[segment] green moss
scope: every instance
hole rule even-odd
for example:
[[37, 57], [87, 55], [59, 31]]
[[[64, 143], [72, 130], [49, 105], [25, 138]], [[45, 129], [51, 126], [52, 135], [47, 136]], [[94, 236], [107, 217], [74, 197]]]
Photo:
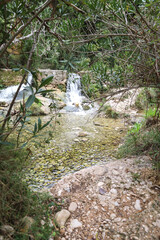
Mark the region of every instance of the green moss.
[[22, 73], [18, 72], [8, 71], [4, 71], [0, 70], [0, 85], [5, 86], [3, 87], [7, 87], [9, 86], [18, 84], [21, 81], [22, 77]]
[[66, 86], [63, 84], [59, 84], [58, 83], [57, 88], [63, 92], [66, 92]]
[[41, 116], [46, 115], [44, 111], [41, 109], [41, 105], [34, 103], [33, 103], [29, 110], [30, 110], [32, 116]]
[[110, 106], [106, 105], [102, 110], [105, 114], [105, 116], [111, 118], [115, 119], [119, 118], [119, 113], [115, 112]]

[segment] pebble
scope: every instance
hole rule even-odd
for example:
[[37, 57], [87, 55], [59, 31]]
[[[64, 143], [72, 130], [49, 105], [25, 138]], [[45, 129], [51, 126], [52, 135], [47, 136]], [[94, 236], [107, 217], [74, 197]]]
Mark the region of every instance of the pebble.
[[117, 176], [118, 174], [119, 176], [119, 172], [118, 171], [113, 169], [112, 172], [112, 174]]
[[100, 182], [96, 185], [99, 187], [100, 187], [105, 184], [104, 183], [104, 182]]
[[65, 224], [67, 220], [70, 216], [71, 215], [69, 211], [65, 209], [62, 209], [62, 210], [56, 213], [55, 218], [55, 219], [57, 223], [60, 227], [65, 226]]
[[77, 205], [77, 203], [73, 202], [72, 202], [71, 201], [69, 208], [67, 209], [71, 212], [77, 211], [76, 210], [78, 206]]
[[71, 220], [71, 224], [70, 225], [71, 229], [73, 229], [77, 228], [82, 227], [82, 223], [76, 219], [72, 219], [74, 220]]
[[106, 192], [103, 188], [99, 188], [99, 194], [104, 195]]
[[15, 231], [13, 227], [9, 225], [2, 225], [0, 228], [1, 233], [4, 235], [12, 236], [13, 235]]
[[160, 219], [157, 219], [156, 224], [157, 227], [160, 228]]
[[146, 225], [143, 225], [143, 227], [146, 233], [147, 232], [148, 234], [149, 229]]
[[137, 199], [134, 206], [136, 210], [137, 210], [141, 211], [142, 209], [141, 208], [140, 201], [141, 200]]
[[117, 216], [113, 213], [110, 215], [111, 219], [113, 219]]
[[45, 225], [45, 221], [43, 220], [41, 220], [41, 225], [44, 226]]
[[113, 188], [113, 189], [110, 190], [110, 194], [115, 195], [113, 196], [117, 195], [117, 190]]

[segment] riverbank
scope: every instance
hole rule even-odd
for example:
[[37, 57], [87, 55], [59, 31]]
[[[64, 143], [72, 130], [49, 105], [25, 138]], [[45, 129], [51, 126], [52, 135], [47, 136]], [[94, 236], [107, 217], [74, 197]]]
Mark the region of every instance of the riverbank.
[[[60, 230], [61, 236], [57, 239], [66, 240], [115, 240], [129, 239], [144, 240], [159, 239], [160, 221], [159, 188], [156, 184], [155, 174], [152, 168], [152, 164], [149, 157], [145, 156], [122, 159], [99, 166], [90, 167], [65, 177], [56, 184], [50, 191], [54, 197], [58, 199], [59, 202], [64, 201], [63, 210], [62, 209], [58, 216], [56, 213], [56, 219], [60, 226]], [[66, 213], [64, 210], [68, 210], [68, 216]]]

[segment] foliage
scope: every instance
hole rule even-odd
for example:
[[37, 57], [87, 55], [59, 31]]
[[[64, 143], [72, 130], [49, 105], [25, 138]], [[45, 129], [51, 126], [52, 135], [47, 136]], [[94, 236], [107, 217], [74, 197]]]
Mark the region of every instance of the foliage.
[[[0, 151], [1, 149], [0, 157], [1, 161], [0, 168], [0, 213], [1, 211], [0, 220], [0, 225], [7, 224], [13, 226], [15, 230], [15, 235], [14, 233], [13, 239], [29, 239], [29, 235], [34, 236], [34, 239], [48, 239], [51, 234], [57, 235], [57, 231], [54, 226], [49, 226], [50, 221], [50, 217], [52, 213], [50, 206], [54, 204], [56, 206], [56, 201], [50, 197], [46, 195], [32, 192], [23, 180], [23, 169], [26, 164], [26, 159], [28, 155], [28, 151], [16, 151], [11, 147], [1, 146]], [[33, 218], [35, 222], [32, 227], [28, 232], [23, 231], [22, 220], [24, 216], [29, 216]], [[41, 224], [41, 220], [45, 220], [45, 224], [43, 227]], [[54, 210], [56, 211], [57, 206]]]
[[159, 90], [154, 88], [145, 88], [143, 89], [142, 89], [140, 93], [138, 95], [135, 102], [135, 106], [140, 110], [144, 110], [148, 108], [154, 108], [157, 104], [158, 106], [159, 98]]
[[[35, 35], [37, 31], [40, 31], [36, 46], [36, 50], [33, 55], [32, 67], [49, 67], [53, 69], [66, 69], [70, 71], [93, 71], [95, 82], [90, 92], [94, 92], [108, 90], [113, 87], [120, 87], [125, 85], [148, 86], [152, 86], [159, 87], [159, 50], [159, 7], [158, 0], [150, 1], [146, 0], [130, 1], [117, 1], [113, 0], [108, 2], [104, 0], [93, 0], [85, 1], [73, 0], [71, 1], [55, 1], [55, 5], [50, 7], [46, 6], [32, 22], [23, 29], [10, 45], [1, 60], [1, 66], [11, 66], [15, 65], [15, 59], [10, 60], [10, 56], [16, 56], [20, 55], [20, 58], [16, 60], [16, 64], [25, 65], [29, 55], [30, 50], [35, 41]], [[14, 4], [10, 3], [3, 5], [0, 10], [2, 14], [0, 18], [1, 36], [1, 46], [7, 42], [19, 28], [23, 24], [27, 23], [27, 19], [35, 15], [36, 7], [44, 6], [42, 2], [28, 1], [23, 2], [18, 0]], [[43, 23], [41, 30], [38, 26]]]
[[[16, 145], [12, 143], [12, 145], [14, 145], [17, 147], [19, 147], [21, 133], [23, 129], [24, 129], [28, 118], [31, 114], [32, 111], [35, 106], [35, 105], [32, 107], [33, 104], [42, 105], [41, 101], [35, 96], [38, 94], [46, 94], [52, 92], [52, 90], [47, 90], [42, 88], [45, 87], [52, 81], [53, 77], [54, 76], [49, 76], [47, 77], [42, 79], [40, 83], [38, 82], [36, 77], [34, 78], [33, 79], [34, 83], [34, 87], [33, 89], [32, 85], [28, 86], [28, 87], [31, 92], [30, 96], [25, 101], [23, 98], [23, 102], [20, 102], [20, 106], [14, 118], [11, 117], [12, 114], [10, 113], [9, 117], [5, 116], [4, 121], [5, 124], [7, 121], [7, 132], [5, 128], [4, 130], [3, 124], [2, 126], [0, 134], [0, 143], [3, 144], [8, 144], [10, 143], [5, 141], [13, 131], [18, 130]], [[32, 133], [32, 135], [27, 137], [29, 138], [20, 146], [22, 147], [26, 146], [26, 145], [32, 138], [36, 137], [39, 132], [44, 128], [49, 125], [52, 120], [52, 117], [46, 124], [42, 125], [41, 121], [40, 117], [37, 124], [35, 122], [34, 129], [31, 133]], [[19, 68], [16, 68], [15, 71], [19, 71]]]
[[119, 117], [119, 113], [118, 113], [111, 108], [111, 106], [107, 105], [105, 105], [102, 110], [105, 114], [106, 117], [116, 119]]
[[146, 126], [146, 120], [143, 124], [141, 123], [136, 123], [130, 131], [129, 131], [124, 143], [119, 149], [118, 154], [119, 157], [123, 157], [133, 155], [139, 155], [143, 154], [150, 155], [153, 161], [153, 163], [159, 175], [160, 167], [160, 151], [159, 153], [160, 145], [160, 126], [158, 125], [153, 125], [148, 128], [148, 126]]

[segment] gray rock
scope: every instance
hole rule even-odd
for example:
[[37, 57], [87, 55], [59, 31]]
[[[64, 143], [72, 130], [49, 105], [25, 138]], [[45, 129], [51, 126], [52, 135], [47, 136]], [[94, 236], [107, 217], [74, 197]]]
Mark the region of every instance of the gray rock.
[[82, 223], [76, 219], [72, 219], [74, 220], [71, 220], [71, 226], [70, 224], [71, 228], [71, 229], [75, 229], [76, 228], [82, 227]]
[[2, 236], [0, 236], [0, 240], [4, 240], [4, 237]]
[[134, 206], [136, 210], [137, 210], [141, 211], [142, 209], [141, 208], [140, 201], [141, 200], [137, 199]]
[[21, 221], [23, 225], [23, 228], [24, 232], [28, 232], [28, 231], [35, 222], [35, 221], [32, 217], [26, 216], [21, 220]]
[[57, 223], [60, 227], [65, 226], [66, 221], [67, 221], [70, 216], [71, 215], [69, 211], [65, 209], [62, 209], [62, 210], [56, 213], [55, 218], [55, 219]]
[[0, 228], [0, 232], [4, 235], [12, 236], [13, 235], [15, 231], [13, 227], [9, 225], [2, 225]]
[[71, 203], [68, 210], [71, 212], [74, 212], [77, 208], [77, 203], [73, 202], [71, 202]]

